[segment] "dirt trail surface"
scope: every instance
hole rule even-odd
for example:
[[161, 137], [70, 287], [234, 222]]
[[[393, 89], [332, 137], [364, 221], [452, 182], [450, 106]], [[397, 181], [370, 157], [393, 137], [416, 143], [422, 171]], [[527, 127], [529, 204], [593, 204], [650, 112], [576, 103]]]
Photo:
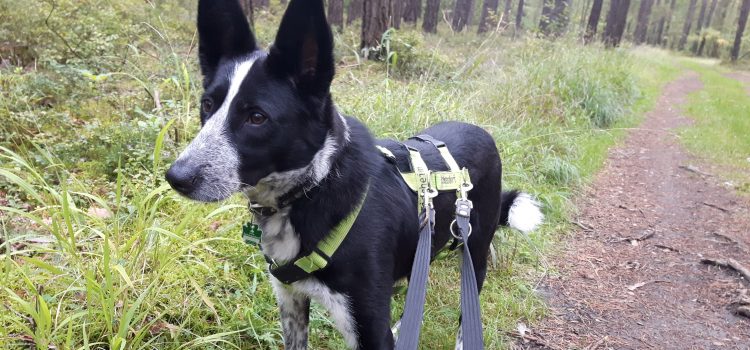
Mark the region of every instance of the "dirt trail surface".
[[711, 174], [711, 167], [688, 155], [679, 144], [673, 129], [690, 123], [689, 119], [682, 116], [679, 106], [685, 102], [686, 95], [703, 87], [698, 76], [692, 73], [666, 86], [655, 108], [639, 128], [631, 132], [623, 145], [611, 151], [606, 166], [579, 202], [578, 231], [566, 240], [562, 253], [553, 259], [559, 273], [544, 279], [541, 289], [551, 308], [549, 317], [521, 335], [513, 347], [526, 349], [750, 349], [750, 319], [737, 315], [737, 307], [748, 301], [747, 293], [750, 283], [734, 270], [702, 263], [702, 258], [733, 259], [750, 269], [750, 202], [733, 194], [721, 186], [722, 180]]
[[738, 71], [737, 71], [727, 74], [727, 77], [737, 80], [745, 84], [749, 95], [750, 93], [750, 72]]

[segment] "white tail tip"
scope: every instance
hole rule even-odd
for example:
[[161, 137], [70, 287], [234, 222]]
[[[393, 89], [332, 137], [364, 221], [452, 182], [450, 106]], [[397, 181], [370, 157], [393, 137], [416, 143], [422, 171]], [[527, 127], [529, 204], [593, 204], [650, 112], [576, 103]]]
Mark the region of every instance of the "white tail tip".
[[508, 216], [508, 225], [511, 227], [526, 233], [535, 230], [542, 223], [544, 216], [540, 209], [540, 205], [536, 200], [526, 193], [520, 193], [514, 200], [510, 208]]

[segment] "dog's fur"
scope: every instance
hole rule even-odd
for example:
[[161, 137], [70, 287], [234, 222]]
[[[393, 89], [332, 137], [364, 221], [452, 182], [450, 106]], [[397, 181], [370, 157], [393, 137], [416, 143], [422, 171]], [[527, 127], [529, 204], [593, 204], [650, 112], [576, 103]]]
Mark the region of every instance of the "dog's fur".
[[[329, 89], [334, 75], [333, 40], [321, 0], [292, 0], [283, 18], [274, 44], [267, 53], [259, 49], [236, 0], [200, 0], [198, 14], [199, 52], [205, 92], [201, 104], [201, 130], [168, 171], [167, 179], [179, 193], [199, 201], [218, 201], [243, 191], [250, 200], [265, 206], [276, 207], [278, 198], [301, 185], [305, 185], [306, 195], [272, 215], [258, 219], [263, 230], [262, 251], [279, 265], [309, 253], [324, 236], [353, 210], [364, 193], [368, 191], [361, 211], [347, 237], [331, 259], [328, 267], [307, 278], [286, 286], [271, 276], [281, 312], [284, 341], [287, 349], [304, 349], [307, 345], [309, 307], [311, 299], [325, 306], [350, 348], [387, 349], [395, 346], [390, 325], [390, 302], [394, 282], [407, 276], [410, 271], [418, 239], [417, 199], [400, 177], [398, 170], [375, 148], [376, 142], [365, 126], [356, 119], [340, 115], [333, 104]], [[480, 290], [485, 277], [489, 245], [499, 223], [528, 231], [540, 224], [542, 217], [537, 204], [530, 196], [513, 191], [501, 193], [501, 163], [493, 138], [478, 126], [449, 121], [427, 129], [422, 132], [445, 142], [460, 166], [468, 167], [474, 187], [469, 196], [474, 204], [471, 220], [473, 231], [469, 243]], [[448, 227], [453, 217], [455, 194], [447, 193], [436, 197], [437, 218], [433, 252], [445, 245], [451, 237]], [[446, 170], [446, 166], [433, 145], [410, 139], [407, 144], [420, 150], [431, 169]], [[394, 141], [377, 141], [395, 153], [402, 168], [408, 168], [405, 151]]]

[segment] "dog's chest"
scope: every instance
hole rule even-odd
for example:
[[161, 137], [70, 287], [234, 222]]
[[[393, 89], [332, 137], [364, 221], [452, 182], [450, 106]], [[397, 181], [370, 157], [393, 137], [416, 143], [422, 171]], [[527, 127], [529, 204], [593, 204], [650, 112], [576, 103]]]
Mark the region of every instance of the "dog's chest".
[[[332, 290], [315, 277], [309, 277], [288, 285], [283, 284], [272, 276], [270, 278], [277, 296], [278, 301], [282, 307], [293, 309], [290, 305], [298, 305], [294, 302], [300, 298], [314, 300], [326, 309], [337, 328], [341, 332], [349, 348], [357, 348], [357, 335], [350, 308], [350, 302], [347, 296]], [[297, 257], [300, 251], [300, 240], [289, 218], [289, 209], [284, 209], [271, 216], [261, 218], [257, 221], [263, 232], [261, 247], [265, 255], [269, 258], [280, 264], [286, 263]], [[295, 317], [297, 316], [282, 313], [282, 317]], [[300, 309], [295, 312], [302, 312]]]
[[278, 212], [271, 216], [258, 218], [258, 224], [263, 232], [261, 240], [261, 247], [264, 255], [280, 265], [294, 259], [299, 254], [301, 245], [299, 237], [291, 223], [289, 215], [289, 209], [287, 208]]

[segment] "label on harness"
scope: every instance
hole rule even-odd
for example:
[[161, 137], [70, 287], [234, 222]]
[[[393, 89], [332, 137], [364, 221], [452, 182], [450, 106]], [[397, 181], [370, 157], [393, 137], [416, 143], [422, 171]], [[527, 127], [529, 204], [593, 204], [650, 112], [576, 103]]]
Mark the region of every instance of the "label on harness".
[[457, 179], [454, 173], [450, 173], [446, 174], [440, 174], [437, 176], [438, 180], [438, 186], [450, 186], [457, 185], [458, 183]]
[[252, 245], [259, 246], [261, 242], [262, 231], [258, 225], [251, 221], [244, 224], [242, 228], [242, 235], [243, 241], [247, 244]]

